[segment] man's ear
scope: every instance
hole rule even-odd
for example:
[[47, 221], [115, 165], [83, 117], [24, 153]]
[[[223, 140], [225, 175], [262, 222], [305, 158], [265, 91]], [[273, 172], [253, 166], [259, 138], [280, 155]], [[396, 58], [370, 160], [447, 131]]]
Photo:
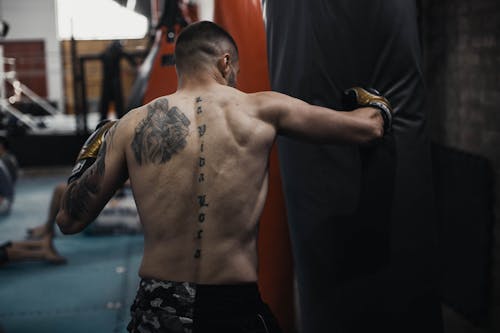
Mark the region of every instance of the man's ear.
[[231, 68], [231, 58], [229, 53], [225, 53], [219, 60], [217, 64], [218, 66], [218, 68], [223, 77], [225, 78], [230, 74]]

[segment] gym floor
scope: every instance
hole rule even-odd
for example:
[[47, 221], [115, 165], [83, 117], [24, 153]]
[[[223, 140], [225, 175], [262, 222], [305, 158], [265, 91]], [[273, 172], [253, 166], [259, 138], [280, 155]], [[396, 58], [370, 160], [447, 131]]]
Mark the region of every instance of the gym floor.
[[[11, 263], [0, 267], [0, 333], [64, 332], [81, 333], [96, 332], [125, 332], [129, 317], [129, 309], [134, 297], [139, 280], [137, 273], [143, 250], [143, 240], [142, 235], [87, 236], [82, 234], [66, 236], [56, 231], [55, 245], [58, 251], [68, 259], [68, 264], [58, 266], [40, 262]], [[45, 220], [53, 188], [60, 182], [65, 180], [69, 170], [49, 173], [28, 172], [20, 178], [16, 186], [16, 199], [10, 216], [2, 218], [0, 222], [0, 242], [24, 239], [28, 228], [42, 224]]]

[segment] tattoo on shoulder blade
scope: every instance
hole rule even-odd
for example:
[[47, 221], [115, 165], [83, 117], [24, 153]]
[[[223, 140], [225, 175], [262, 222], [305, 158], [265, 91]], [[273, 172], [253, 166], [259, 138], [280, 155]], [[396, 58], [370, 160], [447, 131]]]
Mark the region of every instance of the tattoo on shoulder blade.
[[187, 143], [186, 138], [189, 133], [189, 129], [190, 121], [180, 109], [174, 106], [169, 109], [168, 99], [161, 99], [148, 106], [147, 116], [139, 123], [135, 129], [135, 134], [131, 146], [136, 160], [139, 165], [152, 163], [153, 164], [162, 164], [167, 162], [171, 159], [173, 155], [184, 149]]

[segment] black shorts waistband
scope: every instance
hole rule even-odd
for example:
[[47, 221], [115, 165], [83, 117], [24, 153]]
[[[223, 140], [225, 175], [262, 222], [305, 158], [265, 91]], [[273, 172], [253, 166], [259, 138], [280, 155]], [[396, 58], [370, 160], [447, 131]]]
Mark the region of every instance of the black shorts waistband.
[[148, 278], [141, 278], [140, 288], [150, 288], [155, 285], [162, 286], [162, 288], [157, 290], [153, 295], [156, 297], [163, 295], [169, 297], [169, 288], [188, 290], [192, 294], [194, 306], [196, 312], [203, 312], [220, 311], [222, 307], [228, 311], [238, 311], [238, 309], [247, 310], [250, 308], [259, 307], [262, 303], [261, 297], [257, 283], [253, 282], [249, 282], [233, 284], [201, 284], [190, 282], [186, 282], [163, 280]]

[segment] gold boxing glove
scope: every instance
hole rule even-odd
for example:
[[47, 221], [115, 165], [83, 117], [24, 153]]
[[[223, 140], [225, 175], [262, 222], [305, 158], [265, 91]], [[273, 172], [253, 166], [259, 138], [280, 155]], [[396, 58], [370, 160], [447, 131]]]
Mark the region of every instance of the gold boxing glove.
[[384, 122], [384, 133], [390, 133], [392, 126], [392, 118], [393, 110], [388, 100], [376, 90], [372, 88], [365, 89], [360, 87], [355, 87], [348, 89], [344, 92], [343, 105], [346, 110], [352, 110], [356, 108], [365, 107], [372, 107], [377, 108], [380, 112], [383, 118]]
[[104, 138], [109, 129], [116, 123], [116, 121], [104, 120], [97, 125], [95, 130], [89, 137], [85, 142], [80, 151], [76, 160], [76, 163], [74, 167], [68, 180], [68, 184], [69, 184], [78, 179], [96, 160], [100, 149], [103, 143]]

